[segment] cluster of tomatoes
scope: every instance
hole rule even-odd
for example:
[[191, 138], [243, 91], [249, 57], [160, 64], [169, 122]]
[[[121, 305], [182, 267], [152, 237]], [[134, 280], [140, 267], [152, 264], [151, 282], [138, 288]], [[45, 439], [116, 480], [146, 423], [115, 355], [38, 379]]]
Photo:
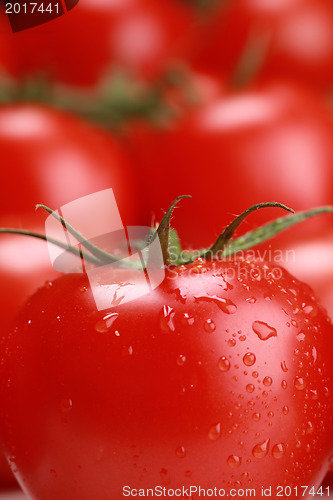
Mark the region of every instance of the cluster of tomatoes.
[[[0, 436], [6, 457], [0, 467], [0, 487], [13, 481], [7, 462], [25, 491], [33, 500], [109, 500], [123, 497], [122, 486], [141, 489], [162, 485], [173, 490], [192, 485], [236, 491], [243, 497], [247, 488], [273, 488], [271, 496], [309, 497], [319, 489], [333, 454], [333, 328], [328, 316], [333, 314], [333, 216], [326, 213], [283, 232], [244, 255], [226, 262], [199, 258], [167, 270], [162, 285], [144, 297], [125, 304], [118, 303], [109, 311], [97, 311], [86, 274], [61, 274], [52, 268], [45, 241], [12, 233], [0, 234], [0, 283], [2, 310], [0, 329]], [[65, 15], [39, 27], [13, 34], [4, 13], [0, 19], [0, 85], [18, 87], [25, 81], [37, 86], [42, 78], [60, 96], [78, 96], [94, 105], [116, 75], [154, 92], [167, 112], [154, 115], [154, 109], [131, 113], [118, 129], [110, 129], [89, 119], [53, 103], [21, 99], [0, 104], [0, 156], [3, 167], [0, 203], [0, 227], [44, 233], [45, 215], [34, 207], [39, 202], [55, 210], [76, 199], [112, 187], [124, 226], [147, 226], [160, 221], [173, 200], [181, 194], [193, 197], [176, 210], [172, 222], [186, 251], [209, 247], [234, 217], [253, 204], [277, 200], [297, 211], [333, 204], [333, 112], [330, 93], [333, 86], [333, 2], [329, 0], [82, 0]], [[241, 226], [240, 235], [281, 215], [277, 208], [259, 212]], [[120, 286], [134, 278], [133, 271], [119, 271], [109, 279]], [[326, 487], [318, 492], [327, 497]]]

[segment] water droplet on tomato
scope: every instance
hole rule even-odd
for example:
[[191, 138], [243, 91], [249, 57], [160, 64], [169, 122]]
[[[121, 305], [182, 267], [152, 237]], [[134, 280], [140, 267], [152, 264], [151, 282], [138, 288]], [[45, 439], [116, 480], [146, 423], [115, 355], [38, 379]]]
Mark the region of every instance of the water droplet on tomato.
[[277, 336], [277, 330], [273, 327], [264, 322], [260, 321], [254, 321], [252, 324], [252, 328], [259, 338], [261, 340], [265, 341], [272, 337]]
[[272, 384], [272, 378], [268, 376], [266, 376], [263, 380], [263, 384], [267, 387], [271, 386]]
[[317, 400], [319, 396], [318, 395], [318, 391], [315, 389], [309, 391], [310, 393], [311, 399], [313, 400]]
[[228, 346], [230, 347], [234, 347], [236, 344], [236, 340], [234, 339], [229, 339], [227, 343]]
[[186, 360], [186, 356], [182, 355], [179, 355], [177, 358], [177, 365], [179, 366], [183, 366], [185, 364]]
[[253, 379], [254, 378], [258, 378], [259, 374], [257, 371], [256, 371], [252, 372]]
[[241, 335], [239, 338], [240, 341], [243, 342], [246, 340], [246, 336], [245, 335]]
[[249, 296], [246, 300], [247, 302], [252, 304], [256, 303], [256, 298], [252, 296], [250, 298]]
[[227, 462], [229, 467], [232, 468], [238, 468], [241, 464], [241, 458], [235, 455], [232, 455], [228, 457]]
[[287, 369], [286, 361], [282, 361], [281, 363], [281, 367], [283, 372], [288, 372], [288, 367]]
[[243, 358], [243, 361], [246, 366], [252, 366], [256, 361], [256, 357], [253, 353], [249, 352], [245, 354]]
[[304, 379], [300, 377], [296, 377], [295, 381], [294, 382], [295, 388], [298, 390], [302, 390], [306, 387], [306, 383]]
[[227, 372], [230, 368], [230, 363], [228, 359], [224, 356], [223, 356], [219, 359], [218, 364], [218, 366], [219, 370], [223, 372]]
[[161, 469], [160, 470], [160, 476], [163, 484], [165, 485], [169, 484], [170, 480], [170, 478], [169, 471], [167, 469], [163, 468]]
[[263, 458], [268, 455], [270, 439], [267, 439], [267, 440], [263, 442], [258, 444], [253, 448], [252, 453], [255, 458]]
[[285, 389], [287, 388], [287, 382], [284, 380], [282, 380], [281, 385], [282, 388]]
[[317, 306], [313, 305], [308, 305], [304, 304], [302, 308], [304, 313], [307, 315], [311, 315], [309, 316], [314, 317], [318, 314], [318, 310]]
[[311, 421], [308, 421], [307, 423], [306, 430], [306, 434], [312, 434], [314, 429], [313, 425]]
[[304, 341], [306, 337], [304, 333], [305, 332], [300, 331], [296, 336], [297, 340], [300, 342]]
[[252, 415], [252, 419], [255, 421], [259, 421], [261, 418], [261, 414], [257, 412]]
[[249, 393], [253, 393], [255, 389], [254, 385], [252, 384], [247, 384], [246, 389], [247, 392]]
[[62, 412], [70, 412], [68, 411], [72, 410], [73, 404], [72, 400], [68, 398], [64, 399], [62, 399], [60, 403], [60, 408]]
[[215, 331], [216, 330], [216, 326], [212, 319], [209, 319], [205, 321], [204, 326], [204, 330], [209, 333], [211, 333]]
[[175, 331], [175, 327], [174, 320], [175, 313], [174, 309], [169, 306], [165, 305], [164, 305], [160, 313], [160, 327], [163, 332], [168, 333], [173, 332]]
[[183, 316], [181, 321], [183, 326], [190, 326], [194, 324], [194, 318], [187, 313], [186, 312]]
[[275, 459], [280, 459], [284, 456], [286, 448], [286, 446], [282, 443], [277, 443], [279, 444], [275, 444], [272, 449], [272, 454]]
[[209, 433], [208, 435], [210, 440], [215, 441], [221, 436], [221, 424], [219, 423], [217, 423], [210, 428]]
[[282, 409], [282, 413], [285, 415], [288, 415], [289, 411], [289, 407], [288, 406], [284, 406]]
[[186, 455], [186, 451], [184, 446], [178, 446], [176, 449], [176, 455], [180, 458], [184, 458]]
[[194, 297], [195, 301], [200, 301], [212, 302], [216, 304], [224, 313], [229, 314], [233, 314], [237, 311], [237, 307], [230, 299], [218, 297], [219, 296], [213, 295], [215, 296], [196, 296]]
[[106, 315], [100, 320], [95, 324], [95, 330], [99, 333], [107, 333], [111, 328], [116, 319], [119, 317], [119, 313], [111, 313]]
[[173, 293], [175, 293], [176, 299], [184, 304], [186, 303], [186, 298], [187, 300], [186, 293], [179, 288], [175, 288], [174, 290], [173, 288]]
[[269, 419], [272, 419], [274, 416], [274, 414], [271, 410], [270, 413], [269, 411], [267, 415]]

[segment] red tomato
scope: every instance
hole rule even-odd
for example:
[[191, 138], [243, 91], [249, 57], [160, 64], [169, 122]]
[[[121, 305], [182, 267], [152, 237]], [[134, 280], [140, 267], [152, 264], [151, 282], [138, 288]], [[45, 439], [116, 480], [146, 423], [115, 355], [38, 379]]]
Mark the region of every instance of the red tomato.
[[199, 31], [193, 57], [195, 67], [200, 69], [229, 77], [234, 74], [242, 59], [249, 73], [259, 64], [255, 77], [287, 76], [296, 78], [300, 81], [322, 86], [331, 87], [333, 80], [333, 71], [331, 62], [333, 57], [333, 6], [331, 0], [276, 0], [272, 1], [250, 0], [234, 0], [227, 2], [220, 1]]
[[[35, 203], [41, 203], [55, 209], [82, 196], [108, 188], [113, 188], [123, 221], [135, 225], [135, 218], [140, 216], [139, 192], [136, 195], [137, 174], [115, 138], [104, 131], [68, 114], [38, 105], [19, 105], [0, 106], [0, 154], [3, 167], [2, 178], [3, 191], [0, 200], [0, 213], [5, 214], [15, 214], [34, 213]], [[45, 221], [45, 215], [41, 212], [40, 220]]]
[[160, 129], [141, 124], [133, 128], [128, 142], [136, 162], [140, 166], [147, 185], [147, 202], [160, 220], [163, 208], [180, 193], [193, 195], [191, 218], [181, 212], [174, 223], [184, 244], [196, 247], [211, 244], [221, 231], [243, 207], [266, 201], [279, 201], [297, 210], [333, 203], [333, 164], [332, 123], [331, 114], [317, 96], [300, 88], [281, 83], [276, 83], [261, 88], [224, 96], [197, 107], [181, 118]]
[[0, 455], [0, 488], [5, 488], [14, 486], [16, 483], [16, 481], [8, 465], [7, 461], [2, 453]]
[[137, 77], [150, 78], [155, 76], [166, 67], [172, 58], [182, 55], [188, 43], [187, 34], [191, 26], [193, 14], [191, 9], [183, 2], [175, 0], [92, 0], [80, 0], [79, 4], [69, 13], [46, 25], [7, 36], [14, 53], [10, 70], [14, 76], [21, 77], [40, 75], [55, 81], [78, 86], [92, 86], [108, 77], [112, 71], [122, 68]]
[[[333, 263], [332, 259], [333, 251], [333, 229], [320, 230], [314, 233], [306, 233], [300, 228], [290, 230], [275, 239], [271, 241], [270, 248], [272, 258], [279, 264], [284, 266], [285, 268], [299, 279], [309, 284], [313, 289], [316, 295], [327, 309], [330, 317], [333, 317]], [[332, 217], [326, 216], [332, 228]], [[311, 258], [312, 255], [316, 255], [315, 259]]]
[[[281, 268], [250, 260], [210, 261], [200, 259], [190, 265], [171, 269], [163, 283], [148, 295], [103, 312], [97, 311], [87, 279], [82, 275], [67, 275], [40, 289], [27, 303], [8, 332], [1, 339], [0, 394], [0, 426], [2, 439], [16, 475], [31, 499], [56, 500], [62, 498], [107, 500], [120, 497], [130, 489], [164, 487], [168, 490], [199, 485], [203, 488], [254, 488], [259, 498], [261, 487], [272, 487], [271, 498], [278, 498], [279, 488], [321, 485], [333, 448], [333, 365], [332, 324], [306, 285], [302, 284]], [[131, 281], [131, 271], [110, 272], [110, 284]], [[299, 497], [292, 489], [291, 498]]]
[[[1, 330], [4, 331], [9, 325], [20, 308], [28, 298], [31, 295], [48, 280], [50, 280], [61, 275], [53, 269], [47, 247], [44, 241], [26, 236], [21, 236], [13, 234], [0, 234], [0, 281], [2, 309], [1, 322]], [[0, 227], [14, 226], [20, 229], [24, 224], [24, 229], [40, 233], [44, 233], [46, 229], [42, 226], [35, 227], [29, 218], [26, 217], [20, 220], [20, 225], [16, 219], [16, 224], [10, 223], [14, 218], [0, 218]]]
[[[60, 276], [52, 267], [50, 259], [45, 242], [29, 237], [10, 234], [0, 234], [0, 282], [2, 309], [1, 320], [1, 332], [5, 331], [14, 317], [27, 299], [31, 295], [48, 280], [55, 279], [55, 277]], [[31, 220], [26, 217], [22, 219], [10, 217], [10, 218], [0, 218], [0, 227], [7, 227], [28, 228], [32, 231], [43, 233], [44, 227], [34, 227]], [[16, 482], [7, 462], [0, 453], [0, 489], [16, 483]]]
[[[67, 114], [37, 105], [16, 105], [0, 107], [0, 151], [2, 166], [2, 190], [0, 200], [0, 227], [12, 227], [36, 230], [42, 233], [45, 214], [40, 210], [32, 225], [26, 214], [33, 214], [36, 203], [41, 202], [55, 209], [70, 201], [93, 192], [113, 187], [123, 221], [131, 224], [135, 224], [135, 218], [141, 215], [139, 203], [136, 198], [135, 187], [136, 182], [135, 173], [116, 140], [103, 131]], [[0, 327], [3, 332], [26, 299], [47, 280], [54, 278], [57, 274], [52, 268], [46, 245], [39, 240], [13, 235], [0, 234], [0, 282], [2, 310]], [[8, 481], [9, 469], [5, 465], [0, 468], [0, 484], [4, 485]], [[39, 227], [35, 229], [36, 219], [40, 221]]]

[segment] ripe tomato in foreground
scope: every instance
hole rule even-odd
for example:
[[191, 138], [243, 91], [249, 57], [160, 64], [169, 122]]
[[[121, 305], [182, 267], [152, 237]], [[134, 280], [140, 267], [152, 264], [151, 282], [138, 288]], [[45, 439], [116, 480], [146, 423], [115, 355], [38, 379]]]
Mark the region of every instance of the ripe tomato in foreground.
[[[22, 237], [15, 234], [0, 234], [0, 294], [2, 306], [2, 310], [0, 326], [0, 331], [3, 332], [9, 325], [28, 297], [36, 291], [38, 287], [43, 286], [45, 282], [62, 275], [55, 271], [52, 266], [45, 242], [35, 239], [27, 237]], [[10, 222], [14, 220], [14, 225], [23, 227], [19, 222], [23, 220], [24, 227], [29, 228], [38, 232], [42, 228], [33, 224], [32, 218], [24, 217], [23, 219], [15, 217], [6, 218], [0, 217], [0, 224], [11, 228], [13, 224]]]
[[[0, 327], [1, 333], [5, 332], [14, 317], [27, 299], [38, 287], [43, 285], [47, 280], [54, 279], [59, 275], [52, 267], [45, 243], [41, 241], [27, 237], [20, 240], [20, 236], [13, 234], [0, 235], [0, 294], [2, 307]], [[0, 489], [16, 483], [12, 473], [2, 454], [0, 456]], [[6, 218], [1, 217], [0, 224], [5, 226], [20, 225], [21, 218], [14, 217]], [[32, 219], [25, 217], [24, 222], [25, 227], [35, 228]]]
[[[69, 500], [122, 498], [124, 487], [139, 489], [160, 486], [172, 489], [193, 486], [223, 489], [253, 488], [260, 498], [261, 487], [272, 487], [271, 499], [286, 487], [319, 486], [325, 474], [333, 448], [333, 365], [333, 326], [309, 288], [281, 268], [244, 257], [209, 261], [198, 259], [190, 264], [169, 269], [163, 283], [148, 295], [102, 312], [97, 311], [86, 276], [69, 274], [40, 289], [27, 303], [6, 335], [1, 338], [0, 426], [2, 440], [17, 477], [31, 499]], [[120, 270], [110, 274], [110, 283], [129, 284], [132, 271]], [[293, 488], [291, 498], [299, 496]]]

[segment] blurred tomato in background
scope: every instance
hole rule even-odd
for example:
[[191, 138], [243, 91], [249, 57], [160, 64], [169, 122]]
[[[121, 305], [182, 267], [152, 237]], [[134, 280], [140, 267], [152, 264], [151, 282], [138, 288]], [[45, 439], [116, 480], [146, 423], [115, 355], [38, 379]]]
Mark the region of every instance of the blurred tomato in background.
[[236, 76], [237, 70], [241, 79], [251, 77], [255, 80], [274, 78], [289, 77], [307, 84], [329, 89], [333, 83], [333, 3], [328, 0], [229, 0], [212, 2], [212, 7], [202, 20], [193, 49], [192, 60], [195, 68], [212, 73], [229, 80]]
[[105, 80], [113, 71], [120, 69], [132, 76], [144, 79], [152, 79], [168, 67], [174, 57], [178, 59], [186, 52], [194, 18], [193, 9], [181, 0], [80, 0], [79, 5], [67, 14], [48, 24], [13, 35], [9, 32], [6, 42], [12, 52], [11, 61], [7, 68], [11, 75], [20, 78], [39, 76], [53, 81], [81, 87], [89, 87]]
[[[333, 203], [333, 115], [331, 93], [333, 85], [333, 4], [332, 0], [217, 0], [209, 2], [198, 0], [80, 0], [76, 7], [60, 18], [35, 28], [13, 34], [6, 16], [0, 15], [0, 151], [2, 166], [2, 190], [0, 200], [0, 225], [42, 231], [45, 214], [41, 211], [33, 214], [35, 203], [43, 203], [54, 209], [84, 195], [113, 187], [124, 225], [149, 225], [153, 216], [159, 222], [173, 199], [182, 194], [192, 194], [192, 201], [183, 201], [183, 208], [175, 212], [172, 222], [186, 248], [199, 248], [210, 245], [233, 218], [252, 204], [267, 201], [279, 201], [298, 211]], [[291, 273], [310, 284], [333, 315], [333, 216], [322, 216], [279, 235], [257, 251], [273, 250], [270, 259], [277, 259], [279, 249], [284, 264]], [[18, 309], [33, 291], [57, 275], [50, 263], [45, 244], [41, 241], [18, 235], [0, 235], [0, 283], [2, 310], [0, 329], [6, 329]], [[119, 72], [132, 82], [141, 81], [152, 98], [142, 107], [139, 96], [124, 93], [120, 104], [110, 83]], [[11, 476], [7, 465], [0, 460], [0, 487], [6, 485]], [[256, 216], [255, 225], [281, 215], [273, 210]], [[116, 130], [114, 116], [124, 111], [122, 120]], [[28, 96], [22, 90], [28, 81], [34, 91]], [[47, 91], [42, 97], [38, 94], [41, 78]], [[241, 232], [253, 229], [250, 218], [242, 227]]]
[[[36, 104], [19, 104], [0, 107], [0, 143], [1, 159], [5, 168], [2, 174], [2, 185], [6, 187], [0, 199], [0, 210], [3, 215], [14, 214], [21, 215], [34, 213], [36, 203], [41, 203], [55, 210], [62, 205], [82, 196], [111, 187], [114, 191], [124, 221], [129, 223], [140, 215], [140, 194], [136, 187], [140, 176], [115, 137], [103, 130], [70, 114]], [[43, 213], [42, 220], [46, 219]]]
[[[224, 93], [219, 97], [185, 112], [183, 116], [159, 128], [142, 123], [134, 126], [130, 132], [129, 148], [148, 186], [147, 199], [158, 220], [161, 218], [162, 211], [178, 194], [191, 194], [193, 198], [186, 210], [178, 211], [174, 218], [174, 224], [184, 245], [197, 248], [213, 243], [225, 225], [248, 206], [265, 201], [278, 201], [298, 210], [330, 203], [333, 199], [333, 129], [332, 114], [320, 97], [298, 86], [276, 81], [259, 88], [251, 88], [235, 93]], [[249, 228], [251, 221], [243, 227]], [[267, 213], [263, 217], [269, 217]]]

